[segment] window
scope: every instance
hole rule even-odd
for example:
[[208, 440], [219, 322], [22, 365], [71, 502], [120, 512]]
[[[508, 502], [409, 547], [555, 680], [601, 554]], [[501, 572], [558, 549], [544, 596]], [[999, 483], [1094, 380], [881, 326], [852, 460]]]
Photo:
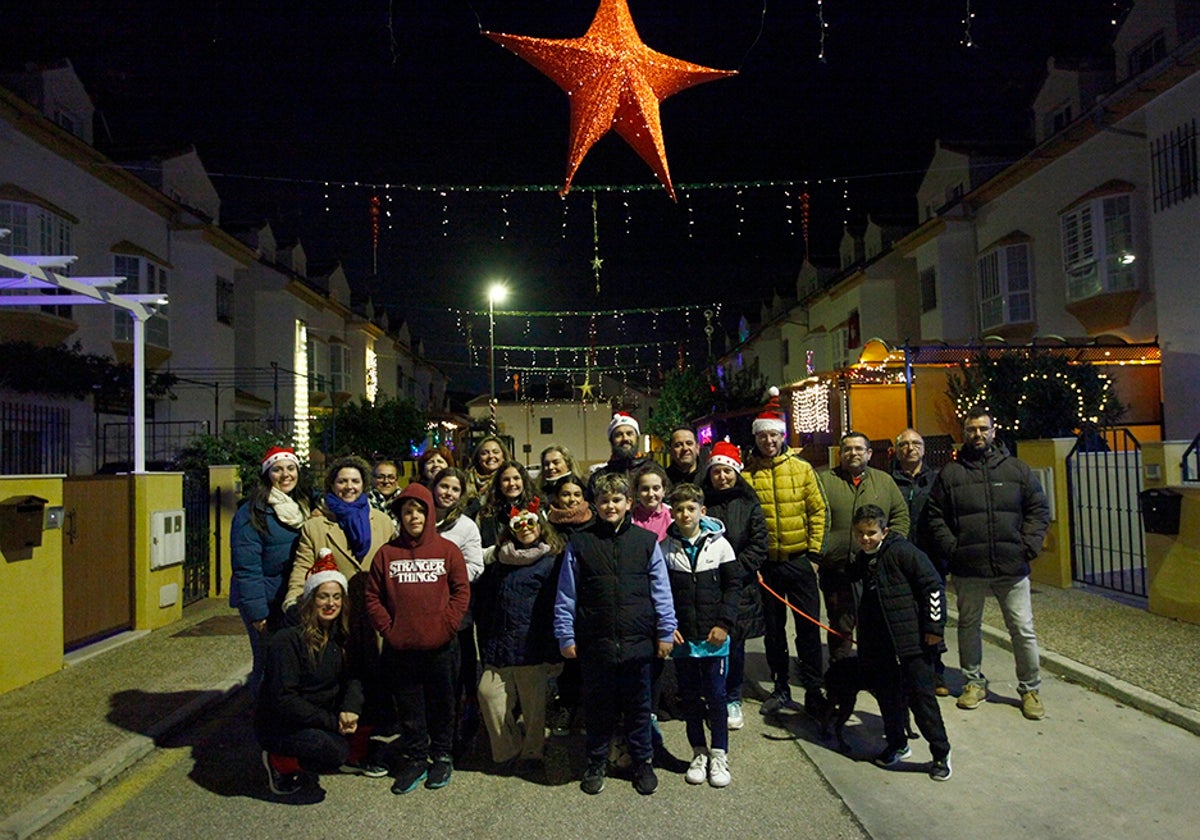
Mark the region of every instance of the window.
[[1126, 193], [1091, 200], [1061, 215], [1063, 264], [1067, 277], [1067, 301], [1076, 301], [1100, 294], [1130, 290], [1136, 287], [1135, 255], [1130, 194]]
[[1129, 52], [1128, 67], [1130, 77], [1138, 75], [1152, 67], [1166, 57], [1166, 43], [1164, 33], [1160, 31]]
[[[72, 254], [72, 222], [36, 204], [7, 201], [0, 201], [0, 228], [7, 228], [12, 232], [0, 240], [0, 252], [10, 256], [30, 255], [59, 256]], [[68, 319], [72, 317], [71, 305], [42, 305], [42, 311]], [[35, 294], [70, 294], [67, 290], [40, 290]], [[70, 267], [51, 269], [58, 274], [69, 277]]]
[[1156, 212], [1170, 207], [1200, 193], [1200, 182], [1197, 155], [1197, 133], [1196, 120], [1194, 119], [1156, 139], [1152, 145], [1152, 159], [1153, 207]]
[[921, 271], [919, 275], [919, 282], [920, 304], [922, 314], [937, 309], [937, 278], [936, 267], [932, 266]]
[[313, 393], [329, 393], [328, 377], [326, 373], [328, 352], [326, 345], [321, 342], [314, 340], [310, 331], [308, 338], [306, 350], [309, 385], [309, 391]]
[[[138, 256], [115, 254], [113, 258], [114, 275], [125, 277], [113, 290], [118, 294], [168, 294], [168, 275], [165, 268], [148, 259]], [[157, 312], [147, 320], [145, 336], [147, 343], [164, 348], [169, 348], [169, 307], [165, 304], [157, 306]], [[115, 310], [113, 314], [114, 320], [114, 341], [133, 341], [133, 327], [131, 315], [124, 310]]]
[[1032, 290], [1032, 275], [1029, 260], [1029, 242], [1020, 242], [993, 247], [984, 253], [977, 261], [979, 292], [980, 330], [984, 331], [1012, 324], [1026, 323], [1033, 321]]
[[234, 286], [232, 280], [217, 276], [216, 281], [216, 317], [218, 322], [229, 325], [233, 325], [234, 309]]
[[333, 392], [349, 392], [348, 347], [344, 344], [338, 343], [329, 345], [329, 353], [330, 386]]
[[857, 309], [851, 312], [847, 321], [846, 336], [846, 346], [847, 350], [857, 348], [861, 346], [861, 334], [860, 315]]
[[553, 417], [544, 417], [540, 419], [540, 433], [543, 435], [550, 435], [554, 434], [553, 427]]
[[781, 340], [781, 366], [786, 367], [790, 364], [790, 348], [789, 339], [785, 338]]
[[831, 360], [833, 369], [840, 369], [848, 367], [849, 363], [848, 342], [848, 330], [844, 327], [833, 330], [830, 334], [831, 338]]
[[1073, 109], [1071, 103], [1062, 103], [1044, 115], [1043, 120], [1044, 135], [1048, 137], [1063, 130], [1073, 121]]

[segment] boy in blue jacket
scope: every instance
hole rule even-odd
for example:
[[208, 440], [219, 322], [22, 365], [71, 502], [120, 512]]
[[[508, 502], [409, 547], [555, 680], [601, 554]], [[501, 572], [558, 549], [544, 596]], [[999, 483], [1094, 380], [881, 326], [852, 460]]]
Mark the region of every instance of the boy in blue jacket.
[[877, 505], [864, 505], [855, 511], [852, 522], [853, 532], [859, 549], [849, 569], [851, 580], [861, 580], [863, 587], [858, 616], [858, 646], [864, 672], [869, 674], [884, 722], [887, 747], [874, 760], [880, 767], [892, 767], [911, 755], [906, 736], [907, 708], [911, 708], [918, 728], [929, 744], [932, 757], [929, 774], [935, 781], [945, 781], [951, 776], [950, 749], [934, 688], [933, 658], [945, 632], [945, 596], [940, 577], [927, 556], [899, 534], [889, 531], [886, 513]]
[[630, 523], [630, 485], [624, 473], [599, 475], [594, 482], [596, 520], [573, 534], [566, 550], [558, 582], [554, 627], [563, 658], [580, 660], [583, 683], [583, 706], [587, 724], [587, 765], [580, 787], [586, 794], [599, 794], [604, 786], [610, 742], [618, 720], [623, 716], [626, 737], [634, 764], [633, 781], [638, 794], [651, 795], [657, 788], [650, 731], [651, 699], [651, 663], [655, 657], [665, 659], [672, 651], [676, 621], [666, 567], [654, 534]]
[[[726, 703], [726, 677], [731, 632], [737, 624], [743, 570], [730, 543], [725, 539], [722, 523], [705, 515], [703, 490], [692, 484], [680, 484], [672, 490], [668, 499], [674, 521], [660, 545], [668, 568], [678, 626], [674, 635], [677, 679], [683, 704], [688, 739], [694, 754], [684, 779], [690, 784], [702, 784], [706, 779], [712, 787], [726, 787], [731, 781], [728, 760], [728, 711]], [[704, 723], [706, 719], [712, 731], [712, 750], [707, 748]]]

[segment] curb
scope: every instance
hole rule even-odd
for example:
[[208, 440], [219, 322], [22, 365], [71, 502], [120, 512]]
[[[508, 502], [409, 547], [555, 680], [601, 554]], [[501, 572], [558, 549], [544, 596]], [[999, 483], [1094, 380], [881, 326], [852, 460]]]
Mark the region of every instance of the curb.
[[[1069, 681], [1074, 682], [1140, 711], [1152, 715], [1195, 734], [1200, 736], [1200, 712], [1180, 705], [1170, 700], [1112, 675], [1048, 650], [1040, 650], [1040, 663], [1046, 670]], [[1012, 648], [1011, 639], [1007, 631], [984, 624], [981, 629], [984, 637], [990, 642], [1011, 652]], [[948, 610], [949, 615], [957, 622], [958, 615], [956, 610]]]
[[233, 696], [245, 686], [248, 676], [246, 667], [242, 666], [216, 685], [203, 691], [183, 706], [149, 728], [147, 733], [135, 734], [66, 780], [0, 822], [0, 840], [24, 840], [73, 808], [110, 781], [153, 751], [159, 739], [199, 716], [201, 712]]

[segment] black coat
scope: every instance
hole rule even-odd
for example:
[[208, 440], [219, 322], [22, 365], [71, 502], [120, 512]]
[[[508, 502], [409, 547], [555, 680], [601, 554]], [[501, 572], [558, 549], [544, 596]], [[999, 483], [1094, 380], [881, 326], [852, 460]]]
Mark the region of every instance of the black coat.
[[[924, 510], [939, 471], [923, 464], [921, 470], [914, 476], [910, 476], [901, 469], [897, 462], [893, 460], [890, 473], [906, 502], [909, 510], [910, 528], [907, 538], [924, 551], [930, 553], [931, 543], [927, 522], [924, 518]], [[937, 558], [931, 553], [930, 559], [936, 562]], [[945, 569], [939, 569], [943, 574]]]
[[718, 491], [712, 487], [706, 475], [701, 486], [704, 491], [707, 515], [722, 522], [725, 528], [725, 537], [733, 547], [742, 571], [741, 593], [738, 604], [738, 616], [733, 635], [736, 640], [745, 640], [763, 636], [765, 632], [762, 591], [756, 577], [767, 556], [767, 527], [765, 517], [756, 493], [740, 475], [730, 490]]
[[1046, 496], [1027, 464], [1010, 454], [1001, 446], [994, 446], [979, 454], [963, 449], [956, 460], [943, 467], [935, 482], [925, 509], [934, 551], [951, 574], [966, 577], [1024, 577], [1030, 573], [1030, 561], [1038, 556], [1049, 522], [1049, 506]]
[[343, 711], [361, 713], [363, 705], [362, 683], [350, 672], [344, 656], [342, 645], [333, 640], [327, 643], [314, 663], [298, 626], [290, 626], [274, 634], [268, 645], [264, 676], [256, 712], [256, 729], [260, 735], [288, 735], [303, 729], [320, 729], [337, 733], [339, 713]]
[[901, 659], [922, 654], [924, 634], [944, 635], [946, 606], [944, 589], [940, 577], [927, 556], [898, 533], [891, 532], [886, 536], [879, 551], [873, 557], [859, 550], [849, 570], [850, 579], [864, 581], [864, 587], [876, 585], [885, 623], [896, 655]]

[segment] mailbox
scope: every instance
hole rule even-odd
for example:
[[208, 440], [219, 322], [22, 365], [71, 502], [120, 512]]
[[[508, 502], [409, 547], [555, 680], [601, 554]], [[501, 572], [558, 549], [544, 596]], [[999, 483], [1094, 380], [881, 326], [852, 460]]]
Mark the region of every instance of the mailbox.
[[23, 495], [10, 497], [0, 501], [0, 543], [8, 547], [17, 548], [32, 548], [41, 546], [45, 508], [49, 500], [33, 495]]
[[1179, 535], [1180, 526], [1182, 495], [1176, 491], [1168, 489], [1155, 489], [1145, 489], [1138, 494], [1145, 533], [1167, 535]]

